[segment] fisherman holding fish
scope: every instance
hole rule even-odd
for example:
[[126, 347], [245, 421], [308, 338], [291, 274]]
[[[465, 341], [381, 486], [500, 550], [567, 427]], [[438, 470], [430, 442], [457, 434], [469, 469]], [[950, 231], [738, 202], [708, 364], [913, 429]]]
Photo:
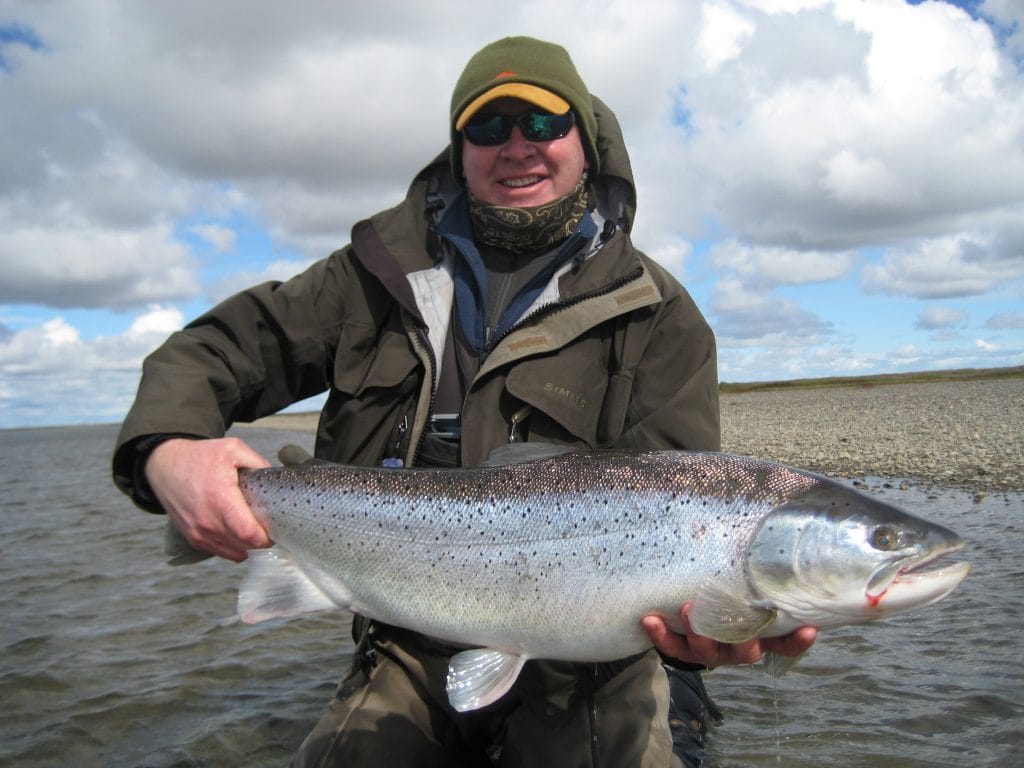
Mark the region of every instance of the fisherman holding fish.
[[[501, 446], [543, 444], [579, 449], [718, 450], [720, 441], [714, 335], [684, 288], [629, 240], [637, 197], [618, 121], [605, 104], [591, 95], [563, 47], [530, 38], [512, 36], [487, 45], [469, 60], [451, 98], [450, 145], [415, 176], [403, 202], [355, 225], [348, 245], [287, 282], [258, 285], [222, 303], [178, 332], [147, 358], [138, 394], [119, 436], [113, 464], [115, 482], [143, 509], [165, 512], [194, 548], [237, 561], [273, 544], [239, 490], [239, 469], [269, 466], [267, 460], [238, 439], [223, 437], [231, 423], [256, 419], [327, 390], [316, 438], [317, 458], [345, 464], [392, 467], [477, 467]], [[714, 713], [698, 669], [757, 661], [766, 650], [795, 657], [811, 646], [816, 632], [807, 626], [783, 638], [726, 645], [693, 633], [682, 605], [676, 633], [662, 616], [641, 619], [655, 650], [607, 663], [528, 661], [508, 696], [485, 709], [461, 714], [450, 705], [444, 689], [449, 659], [463, 648], [384, 623], [356, 618], [357, 664], [294, 759], [293, 766], [698, 765], [706, 722]]]

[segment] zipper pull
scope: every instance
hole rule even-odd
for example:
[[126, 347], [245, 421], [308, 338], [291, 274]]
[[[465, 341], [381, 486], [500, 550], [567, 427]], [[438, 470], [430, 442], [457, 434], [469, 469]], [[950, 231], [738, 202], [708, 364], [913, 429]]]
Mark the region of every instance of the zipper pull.
[[532, 406], [527, 405], [513, 413], [510, 420], [510, 430], [508, 439], [508, 443], [518, 443], [523, 441], [522, 437], [517, 432], [517, 427], [530, 416], [533, 410]]
[[387, 456], [382, 459], [381, 465], [382, 467], [395, 469], [404, 467], [404, 461], [401, 457], [402, 448], [406, 434], [409, 428], [409, 422], [408, 415], [406, 412], [393, 432], [392, 449], [392, 456]]

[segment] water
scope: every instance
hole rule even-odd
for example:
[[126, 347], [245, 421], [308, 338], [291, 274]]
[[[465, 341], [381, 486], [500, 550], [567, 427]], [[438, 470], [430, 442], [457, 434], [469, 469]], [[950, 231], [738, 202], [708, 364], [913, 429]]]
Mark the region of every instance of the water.
[[[243, 568], [218, 560], [175, 569], [165, 565], [162, 550], [163, 518], [139, 512], [109, 482], [109, 456], [116, 430], [109, 426], [0, 431], [0, 591], [4, 618], [0, 631], [0, 766], [280, 766], [286, 764], [330, 697], [351, 651], [347, 620], [341, 613], [247, 626], [234, 619], [234, 600]], [[1019, 765], [1024, 749], [1024, 493], [993, 493], [976, 502], [972, 493], [919, 487], [885, 488], [877, 481], [873, 492], [956, 530], [967, 539], [974, 572], [950, 598], [935, 606], [887, 622], [826, 632], [799, 667], [777, 681], [751, 668], [720, 669], [708, 676], [708, 686], [727, 719], [712, 733], [710, 768], [758, 766], [900, 768]], [[245, 429], [244, 437], [268, 457], [285, 441], [311, 447], [309, 434]]]

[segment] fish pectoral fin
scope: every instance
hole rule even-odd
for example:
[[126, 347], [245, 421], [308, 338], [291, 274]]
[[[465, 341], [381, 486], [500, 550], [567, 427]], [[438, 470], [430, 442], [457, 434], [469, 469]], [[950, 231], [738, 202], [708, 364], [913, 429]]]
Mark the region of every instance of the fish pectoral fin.
[[248, 569], [239, 589], [237, 610], [242, 621], [246, 623], [256, 623], [277, 617], [293, 616], [310, 612], [338, 608], [338, 604], [322, 591], [292, 559], [287, 550], [276, 546], [269, 549], [250, 550], [248, 554]]
[[774, 608], [752, 605], [747, 598], [710, 585], [702, 589], [698, 597], [692, 602], [689, 613], [690, 625], [696, 633], [725, 643], [741, 643], [756, 637], [776, 620], [777, 612]]
[[765, 671], [773, 677], [777, 679], [796, 666], [802, 659], [805, 654], [801, 654], [796, 656], [784, 656], [770, 651], [763, 654], [762, 661]]
[[514, 684], [526, 660], [524, 656], [488, 648], [466, 650], [456, 654], [450, 660], [446, 688], [450, 703], [457, 711], [464, 712], [484, 707], [500, 699]]

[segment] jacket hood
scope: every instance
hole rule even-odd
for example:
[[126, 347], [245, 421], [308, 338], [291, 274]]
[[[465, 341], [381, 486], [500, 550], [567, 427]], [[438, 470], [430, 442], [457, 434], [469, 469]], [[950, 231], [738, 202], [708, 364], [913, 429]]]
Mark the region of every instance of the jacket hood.
[[[597, 150], [600, 160], [600, 173], [590, 180], [591, 199], [601, 217], [615, 222], [617, 227], [627, 232], [631, 230], [636, 211], [636, 190], [630, 161], [617, 118], [610, 108], [596, 96], [590, 94], [597, 123]], [[428, 192], [444, 203], [461, 193], [464, 187], [461, 179], [454, 179], [451, 172], [451, 153], [458, 148], [450, 144], [429, 164], [417, 174], [409, 188], [407, 198], [411, 200], [422, 199]]]
[[[431, 229], [434, 221], [465, 189], [452, 175], [450, 162], [452, 149], [450, 144], [413, 178], [403, 202], [356, 224], [351, 233], [356, 256], [366, 268], [388, 286], [396, 298], [409, 310], [416, 312], [405, 274], [434, 266], [433, 248], [428, 244], [437, 237]], [[631, 166], [618, 121], [613, 112], [597, 97], [591, 96], [597, 121], [597, 148], [601, 158], [600, 173], [589, 181], [592, 202], [602, 220], [614, 222], [617, 228], [627, 233], [631, 230], [636, 210], [636, 193]]]

